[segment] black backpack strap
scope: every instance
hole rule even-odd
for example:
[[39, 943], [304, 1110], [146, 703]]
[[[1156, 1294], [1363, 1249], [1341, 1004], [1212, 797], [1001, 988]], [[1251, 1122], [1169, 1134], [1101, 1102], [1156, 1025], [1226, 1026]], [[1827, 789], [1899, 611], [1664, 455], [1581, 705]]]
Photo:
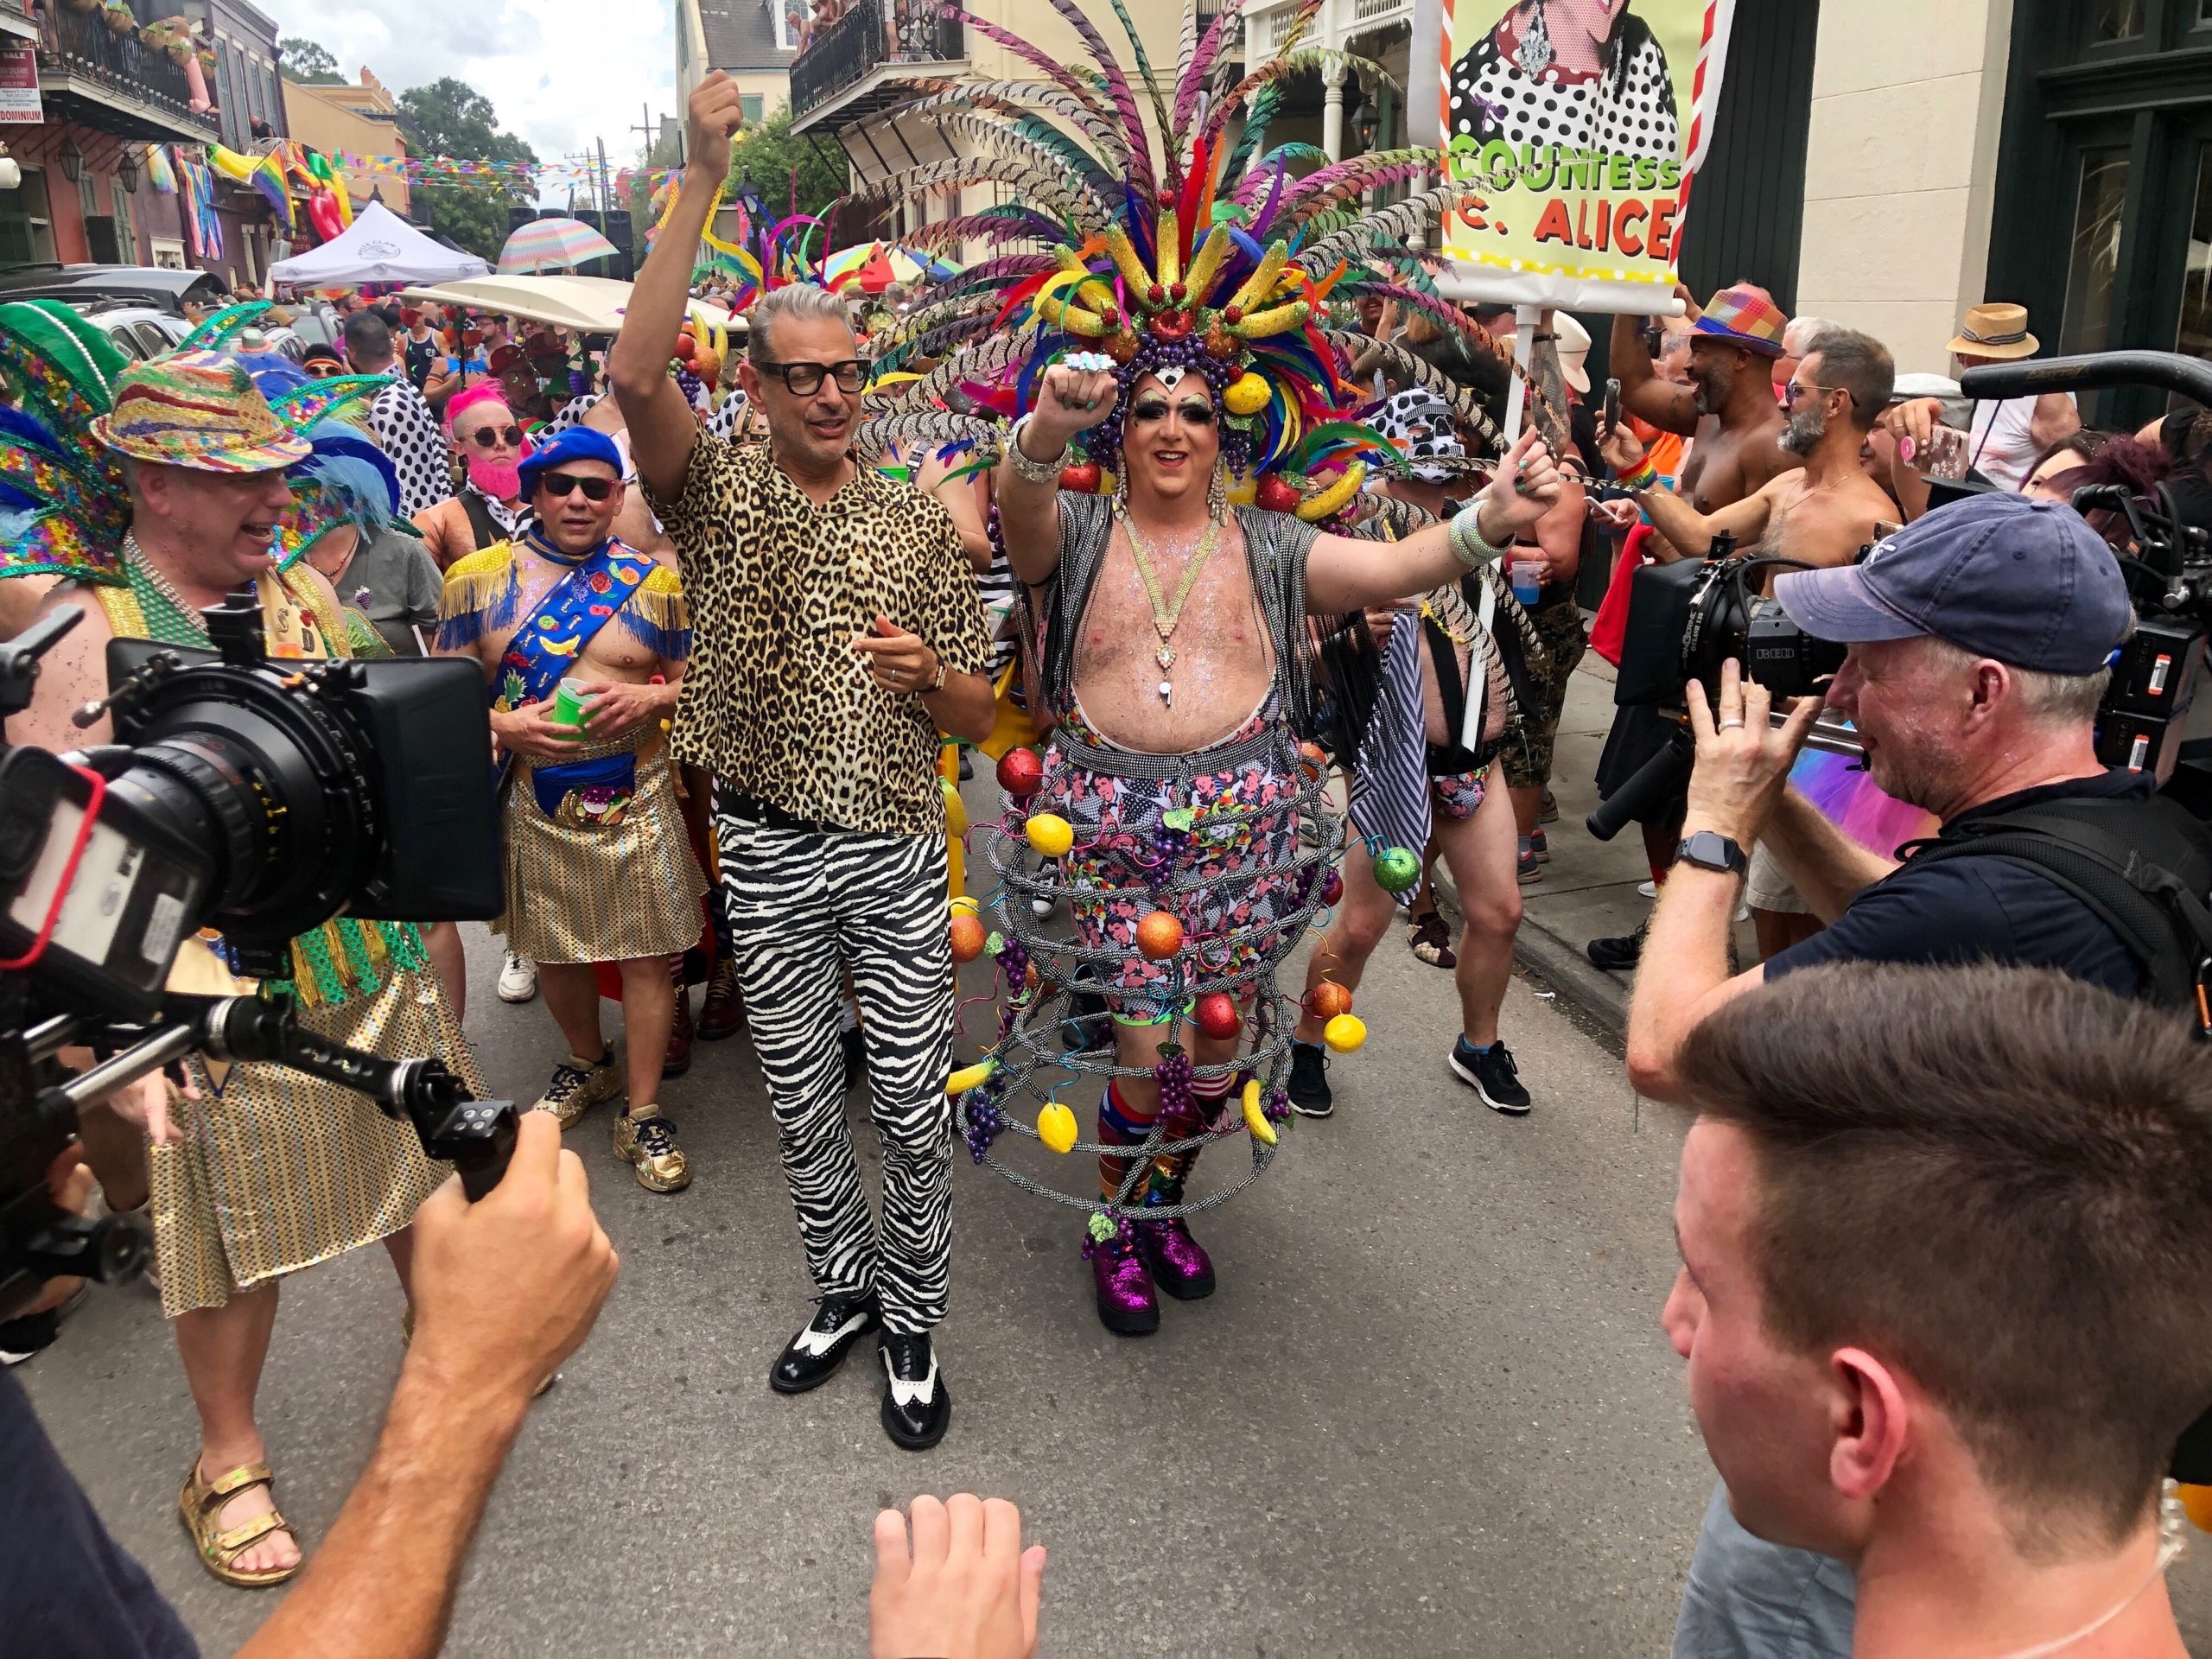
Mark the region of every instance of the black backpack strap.
[[2105, 799], [2050, 803], [1999, 815], [1911, 845], [1910, 868], [1962, 856], [1997, 857], [2038, 870], [2078, 898], [2119, 936], [2145, 969], [2146, 997], [2164, 1004], [2192, 1008], [2202, 1029], [2212, 1033], [2212, 1007], [2207, 1007], [2205, 982], [2212, 971], [2212, 911], [2204, 896], [2212, 887], [2212, 854], [2203, 830], [2171, 803], [2156, 800]]
[[464, 489], [460, 497], [475, 541], [476, 550], [481, 550], [511, 538], [493, 517], [485, 500], [474, 490]]

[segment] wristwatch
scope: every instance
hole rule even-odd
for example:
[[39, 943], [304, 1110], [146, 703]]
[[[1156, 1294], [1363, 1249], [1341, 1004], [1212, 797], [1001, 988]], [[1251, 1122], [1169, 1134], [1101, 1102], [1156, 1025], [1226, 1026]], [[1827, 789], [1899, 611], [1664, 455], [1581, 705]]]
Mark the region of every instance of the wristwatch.
[[1716, 831], [1700, 830], [1680, 841], [1673, 861], [1721, 874], [1741, 875], [1748, 871], [1748, 857], [1738, 842]]

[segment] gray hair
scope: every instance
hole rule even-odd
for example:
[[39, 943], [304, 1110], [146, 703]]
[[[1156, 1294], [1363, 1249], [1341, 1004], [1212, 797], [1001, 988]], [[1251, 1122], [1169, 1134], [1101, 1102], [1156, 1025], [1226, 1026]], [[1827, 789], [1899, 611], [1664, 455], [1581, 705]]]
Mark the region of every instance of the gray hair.
[[1819, 334], [1840, 327], [1829, 321], [1815, 316], [1795, 316], [1786, 325], [1783, 334], [1783, 351], [1785, 355], [1802, 358], [1811, 348], [1805, 343]]
[[772, 325], [784, 318], [834, 321], [849, 330], [852, 323], [842, 298], [830, 290], [808, 283], [795, 283], [769, 291], [755, 301], [747, 315], [749, 326], [747, 355], [753, 361], [775, 361], [768, 342]]
[[[2006, 664], [2024, 712], [2032, 722], [2051, 728], [2079, 728], [2092, 722], [2111, 678], [2108, 666], [2086, 675], [2073, 675], [2028, 670]], [[1929, 636], [1924, 643], [1942, 669], [1963, 675], [1986, 655], [1969, 652], [1942, 639]]]

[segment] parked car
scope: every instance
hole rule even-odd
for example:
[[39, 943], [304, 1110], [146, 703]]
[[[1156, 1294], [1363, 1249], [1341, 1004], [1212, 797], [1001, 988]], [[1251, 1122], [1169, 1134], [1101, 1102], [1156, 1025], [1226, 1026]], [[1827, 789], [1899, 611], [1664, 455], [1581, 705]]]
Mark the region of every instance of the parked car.
[[207, 271], [143, 266], [35, 264], [0, 270], [0, 301], [46, 297], [70, 300], [103, 300], [149, 307], [181, 314], [186, 303], [202, 305], [219, 302], [226, 290], [220, 280]]
[[125, 356], [134, 360], [145, 360], [174, 351], [193, 327], [190, 321], [176, 312], [149, 305], [70, 297], [66, 302], [107, 334]]

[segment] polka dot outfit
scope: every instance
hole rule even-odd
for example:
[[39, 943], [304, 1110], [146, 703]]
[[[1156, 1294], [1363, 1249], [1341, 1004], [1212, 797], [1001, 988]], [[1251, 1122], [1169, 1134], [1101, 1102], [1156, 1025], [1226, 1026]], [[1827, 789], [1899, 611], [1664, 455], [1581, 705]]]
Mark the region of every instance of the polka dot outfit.
[[[721, 407], [702, 423], [702, 430], [717, 437], [728, 438], [734, 433], [747, 407], [743, 396], [733, 394]], [[550, 437], [581, 422], [590, 409], [601, 402], [605, 393], [589, 393], [574, 398], [556, 413], [547, 425], [545, 435]]]
[[[1539, 75], [1528, 74], [1512, 54], [1500, 48], [1497, 29], [1484, 36], [1452, 68], [1452, 134], [1471, 136], [1482, 143], [1499, 137], [1514, 145], [1537, 144], [1673, 160], [1681, 155], [1673, 81], [1664, 53], [1646, 29], [1637, 29], [1633, 46], [1624, 37], [1621, 48], [1629, 54], [1624, 73], [1616, 68], [1592, 76], [1572, 75], [1554, 64]], [[1624, 17], [1624, 30], [1637, 22]]]
[[370, 423], [375, 436], [397, 471], [401, 492], [400, 517], [410, 518], [453, 496], [448, 447], [437, 421], [420, 391], [403, 377], [378, 394], [372, 407]]

